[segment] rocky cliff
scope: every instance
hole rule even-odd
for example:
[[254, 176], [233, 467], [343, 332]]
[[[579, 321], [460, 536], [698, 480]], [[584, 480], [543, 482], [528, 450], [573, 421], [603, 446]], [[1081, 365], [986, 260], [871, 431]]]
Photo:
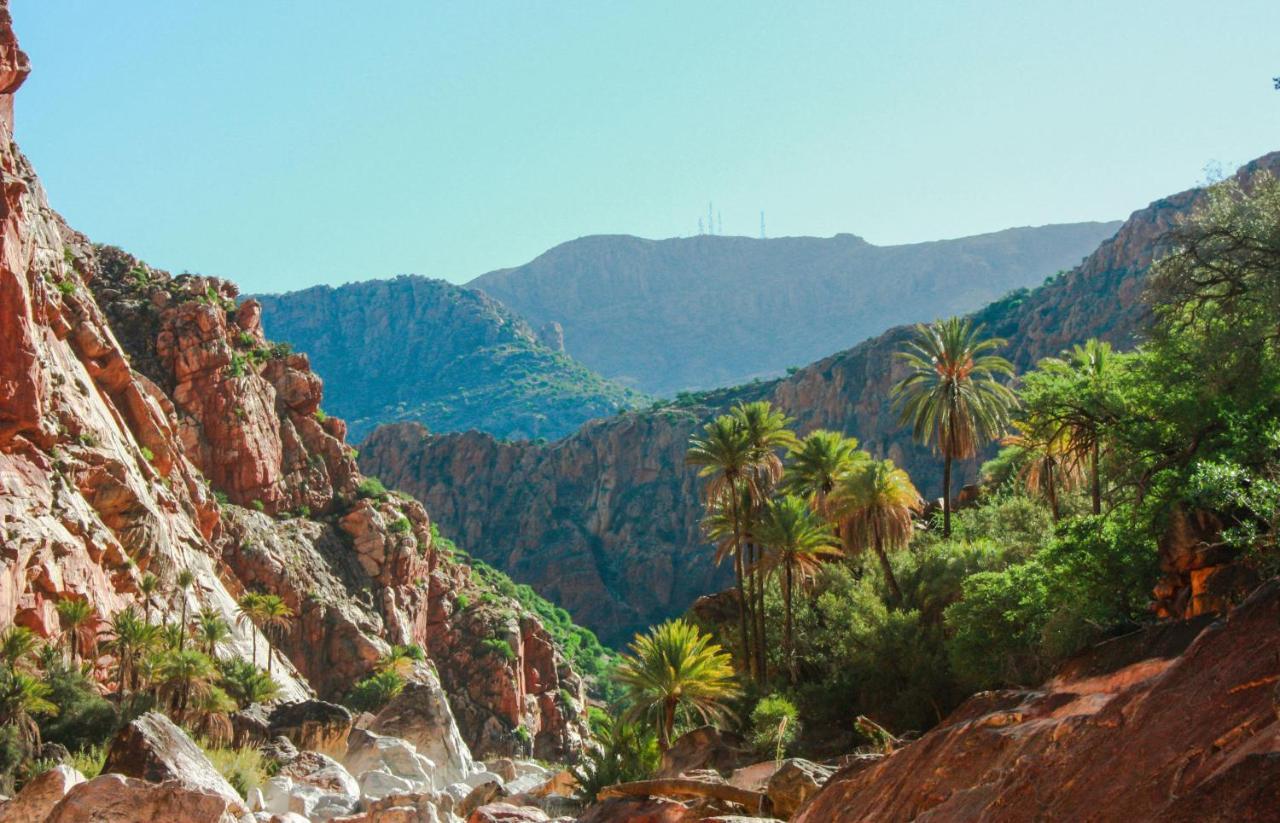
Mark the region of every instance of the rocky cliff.
[[327, 411], [346, 418], [353, 442], [362, 438], [379, 423], [413, 420], [436, 432], [480, 430], [501, 438], [554, 439], [570, 433], [587, 420], [635, 406], [643, 397], [599, 376], [564, 354], [556, 324], [548, 324], [541, 335], [505, 307], [480, 292], [416, 275], [258, 297], [265, 327], [273, 336], [307, 352], [315, 369], [325, 379]]
[[1280, 800], [1280, 722], [1277, 718], [1277, 661], [1280, 657], [1280, 581], [1272, 580], [1224, 618], [1207, 626], [1204, 621], [1156, 626], [1103, 644], [1068, 664], [1054, 679], [1035, 691], [984, 692], [974, 696], [929, 733], [882, 760], [862, 759], [837, 774], [793, 819], [799, 823], [840, 823], [844, 821], [1007, 821], [1062, 820], [1261, 821], [1274, 819]]
[[1075, 265], [1120, 226], [1114, 222], [1019, 228], [952, 240], [882, 247], [846, 233], [829, 238], [795, 237], [768, 239], [716, 236], [649, 240], [628, 236], [592, 236], [564, 243], [522, 266], [483, 275], [470, 283], [536, 323], [559, 322], [569, 354], [608, 377], [652, 393], [670, 395], [678, 391], [710, 388], [770, 377], [856, 343], [895, 324], [923, 321], [976, 309], [1012, 289], [1040, 284], [1048, 276]]
[[[868, 450], [905, 466], [926, 496], [941, 496], [941, 465], [928, 450], [912, 443], [890, 404], [889, 389], [903, 374], [894, 356], [912, 331], [900, 326], [779, 379], [690, 396], [673, 405], [592, 422], [572, 437], [551, 445], [503, 444], [479, 435], [433, 436], [408, 426], [378, 429], [363, 445], [361, 468], [424, 500], [446, 530], [461, 535], [476, 554], [566, 605], [576, 618], [614, 644], [625, 641], [635, 629], [684, 611], [697, 595], [724, 583], [724, 571], [713, 569], [698, 530], [700, 511], [693, 473], [682, 464], [687, 439], [707, 417], [741, 400], [769, 399], [794, 416], [802, 432], [825, 426], [855, 435]], [[974, 313], [989, 331], [1011, 341], [1005, 353], [1020, 369], [1094, 335], [1124, 347], [1134, 343], [1145, 312], [1141, 298], [1143, 277], [1170, 226], [1198, 200], [1199, 190], [1189, 190], [1155, 202], [1136, 212], [1080, 265], [1035, 289], [1016, 291]], [[1280, 167], [1280, 152], [1255, 161], [1240, 172]], [[975, 477], [978, 460], [957, 465], [957, 485]]]
[[[0, 626], [23, 624], [46, 638], [61, 633], [55, 605], [67, 599], [87, 601], [93, 608], [92, 631], [122, 607], [142, 601], [140, 582], [148, 572], [162, 581], [152, 606], [168, 619], [209, 606], [224, 614], [233, 629], [229, 649], [248, 658], [252, 647], [272, 649], [285, 697], [341, 695], [393, 643], [417, 643], [429, 651], [451, 690], [467, 701], [465, 732], [495, 750], [511, 749], [521, 726], [546, 758], [572, 757], [581, 746], [580, 684], [535, 618], [508, 604], [519, 630], [508, 659], [476, 661], [471, 650], [491, 628], [451, 614], [448, 599], [469, 586], [469, 570], [435, 548], [427, 512], [415, 500], [383, 493], [363, 481], [339, 419], [318, 415], [323, 389], [306, 356], [265, 340], [257, 302], [236, 303], [235, 285], [212, 278], [168, 275], [112, 248], [93, 246], [50, 209], [35, 173], [12, 140], [13, 95], [29, 71], [4, 6], [0, 6], [0, 347]], [[278, 592], [298, 616], [272, 645], [237, 614], [236, 598], [252, 589]], [[181, 570], [193, 571], [196, 584], [185, 590], [174, 583]], [[110, 660], [95, 658], [104, 675]]]

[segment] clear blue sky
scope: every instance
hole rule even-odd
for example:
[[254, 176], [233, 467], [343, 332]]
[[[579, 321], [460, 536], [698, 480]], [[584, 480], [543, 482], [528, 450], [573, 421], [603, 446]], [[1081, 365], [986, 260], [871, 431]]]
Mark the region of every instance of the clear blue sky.
[[722, 213], [725, 233], [756, 235], [762, 209], [771, 235], [852, 232], [882, 244], [952, 237], [1018, 225], [1122, 217], [1152, 199], [1196, 183], [1209, 162], [1231, 165], [1280, 147], [1279, 4], [1274, 0], [930, 2], [476, 2], [285, 0], [11, 0], [18, 31], [35, 71], [18, 97], [18, 137], [46, 184], [52, 204], [96, 240], [119, 244], [161, 267], [229, 276], [251, 291], [281, 290], [412, 272], [462, 281], [496, 267], [520, 264], [561, 241], [599, 232], [656, 237], [693, 234], [711, 199]]

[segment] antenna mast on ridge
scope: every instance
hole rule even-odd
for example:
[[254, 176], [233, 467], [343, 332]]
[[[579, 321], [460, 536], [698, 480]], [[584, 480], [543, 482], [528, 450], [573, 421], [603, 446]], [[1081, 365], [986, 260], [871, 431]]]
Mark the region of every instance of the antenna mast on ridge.
[[760, 239], [766, 239], [765, 214], [763, 210], [760, 213]]

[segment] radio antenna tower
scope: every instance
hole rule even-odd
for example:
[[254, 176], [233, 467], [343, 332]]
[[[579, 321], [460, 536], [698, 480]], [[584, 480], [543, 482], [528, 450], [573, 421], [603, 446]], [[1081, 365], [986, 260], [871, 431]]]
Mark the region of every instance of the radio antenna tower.
[[707, 218], [708, 234], [714, 235], [716, 233], [712, 203], [709, 200], [708, 207]]
[[719, 211], [717, 211], [717, 215], [716, 234], [723, 235], [723, 227], [722, 222], [721, 215]]
[[766, 239], [765, 218], [765, 214], [763, 210], [760, 213], [760, 239]]

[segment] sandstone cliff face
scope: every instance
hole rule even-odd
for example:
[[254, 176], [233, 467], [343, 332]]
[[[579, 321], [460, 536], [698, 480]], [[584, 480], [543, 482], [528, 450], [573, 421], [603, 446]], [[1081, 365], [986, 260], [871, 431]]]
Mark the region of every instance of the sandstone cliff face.
[[[454, 662], [438, 604], [467, 573], [434, 548], [427, 511], [410, 498], [362, 492], [360, 475], [341, 420], [317, 414], [323, 390], [306, 357], [265, 340], [258, 306], [253, 300], [237, 306], [235, 285], [214, 278], [167, 275], [116, 249], [93, 246], [50, 209], [37, 177], [12, 140], [12, 96], [28, 72], [4, 2], [0, 6], [0, 330], [0, 627], [19, 623], [48, 638], [60, 633], [55, 604], [71, 598], [92, 604], [98, 629], [116, 610], [141, 601], [140, 580], [149, 572], [162, 582], [151, 609], [173, 621], [186, 598], [189, 612], [212, 606], [234, 627], [229, 650], [247, 658], [256, 644], [259, 666], [271, 652], [285, 698], [341, 695], [393, 643], [420, 643], [444, 671], [459, 671], [451, 687], [470, 701], [470, 722], [480, 730], [496, 715], [539, 735], [543, 757], [559, 759], [580, 751], [582, 726], [571, 710], [544, 695], [577, 689], [577, 681], [534, 619], [523, 617], [514, 663], [477, 662], [467, 653]], [[274, 645], [237, 616], [236, 598], [251, 588], [280, 593], [299, 617]], [[173, 582], [182, 569], [194, 571], [197, 583], [184, 593]], [[97, 658], [103, 676], [111, 661]]]
[[[780, 379], [702, 394], [682, 405], [594, 421], [570, 438], [550, 445], [504, 444], [476, 434], [432, 437], [412, 427], [387, 427], [374, 433], [362, 448], [361, 468], [422, 499], [447, 532], [459, 534], [474, 553], [565, 605], [577, 619], [611, 643], [625, 642], [636, 628], [684, 611], [698, 595], [715, 590], [726, 578], [712, 566], [697, 526], [700, 513], [695, 477], [682, 461], [689, 436], [705, 419], [741, 400], [769, 399], [795, 417], [801, 432], [823, 427], [855, 435], [866, 450], [904, 466], [927, 497], [941, 496], [941, 464], [928, 450], [912, 443], [889, 402], [889, 388], [904, 375], [894, 356], [911, 334], [909, 327], [899, 327]], [[1142, 280], [1168, 229], [1200, 196], [1193, 189], [1156, 202], [1134, 214], [1082, 264], [1032, 292], [1018, 291], [976, 313], [976, 319], [1011, 342], [1008, 355], [1020, 369], [1094, 335], [1122, 346], [1132, 345], [1143, 318]], [[974, 479], [980, 460], [956, 465], [956, 487]], [[1241, 172], [1280, 167], [1279, 152], [1257, 160]]]
[[1221, 621], [1159, 626], [1104, 644], [1071, 664], [1038, 691], [981, 693], [971, 698], [935, 729], [874, 765], [863, 763], [840, 772], [793, 819], [799, 823], [838, 823], [842, 821], [1001, 821], [1064, 820], [1132, 821], [1273, 820], [1280, 801], [1280, 728], [1275, 699], [1280, 641], [1280, 581], [1272, 580]]

